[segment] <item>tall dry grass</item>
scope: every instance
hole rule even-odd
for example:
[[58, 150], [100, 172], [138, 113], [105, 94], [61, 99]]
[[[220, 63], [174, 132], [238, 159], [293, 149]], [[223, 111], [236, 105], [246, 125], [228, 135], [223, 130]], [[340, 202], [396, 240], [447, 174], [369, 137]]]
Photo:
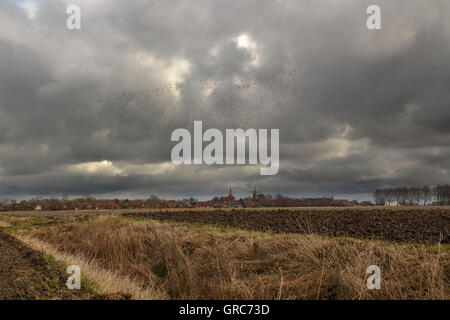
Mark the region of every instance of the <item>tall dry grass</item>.
[[[172, 299], [449, 299], [449, 253], [432, 252], [423, 246], [386, 244], [382, 242], [347, 239], [330, 239], [313, 236], [284, 236], [242, 231], [219, 232], [210, 227], [200, 230], [198, 228], [147, 221], [132, 221], [117, 217], [97, 217], [88, 221], [72, 222], [63, 226], [27, 231], [27, 235], [51, 245], [59, 252], [75, 255], [81, 259], [94, 262], [100, 267], [131, 279], [145, 288], [155, 288], [165, 296]], [[381, 290], [368, 290], [366, 286], [366, 268], [373, 264], [378, 265], [382, 272]], [[103, 280], [93, 279], [99, 283]]]
[[0, 228], [6, 228], [11, 226], [11, 224], [7, 223], [9, 222], [3, 221], [0, 220]]
[[168, 299], [167, 295], [162, 291], [157, 288], [147, 286], [143, 286], [130, 277], [113, 270], [106, 269], [100, 266], [98, 262], [92, 259], [87, 259], [79, 254], [72, 254], [58, 250], [55, 246], [23, 233], [16, 235], [17, 238], [35, 250], [42, 251], [51, 256], [58, 261], [62, 262], [65, 266], [74, 265], [79, 266], [82, 271], [82, 275], [90, 279], [95, 279], [96, 288], [95, 297], [99, 297], [102, 299], [114, 299], [118, 298], [122, 299], [125, 296], [129, 296], [135, 299], [142, 300], [153, 300]]

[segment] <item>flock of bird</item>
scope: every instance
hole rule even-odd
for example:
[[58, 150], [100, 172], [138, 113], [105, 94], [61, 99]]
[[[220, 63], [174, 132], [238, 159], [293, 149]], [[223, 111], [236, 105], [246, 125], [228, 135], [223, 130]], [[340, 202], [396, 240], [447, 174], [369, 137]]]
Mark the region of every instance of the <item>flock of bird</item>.
[[264, 118], [276, 117], [284, 109], [293, 107], [292, 103], [297, 95], [295, 88], [295, 71], [290, 71], [283, 74], [250, 79], [228, 80], [196, 80], [188, 79], [184, 81], [175, 83], [168, 83], [161, 87], [151, 89], [145, 88], [129, 91], [123, 91], [110, 97], [99, 99], [91, 103], [80, 103], [69, 108], [62, 110], [59, 116], [67, 125], [89, 131], [103, 129], [110, 129], [111, 133], [141, 133], [157, 134], [161, 126], [173, 124], [185, 120], [197, 117], [213, 126], [227, 120], [236, 122], [236, 126], [249, 124]]

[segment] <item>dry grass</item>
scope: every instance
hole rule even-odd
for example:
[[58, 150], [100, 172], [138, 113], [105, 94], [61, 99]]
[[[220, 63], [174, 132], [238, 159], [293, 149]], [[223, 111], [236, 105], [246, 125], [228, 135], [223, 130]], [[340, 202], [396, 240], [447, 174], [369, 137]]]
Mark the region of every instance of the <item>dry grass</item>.
[[[165, 297], [173, 299], [449, 299], [449, 255], [441, 251], [433, 252], [423, 245], [397, 245], [374, 241], [366, 241], [351, 239], [330, 239], [313, 236], [290, 235], [286, 236], [235, 230], [220, 232], [212, 227], [199, 228], [147, 221], [134, 221], [112, 216], [100, 216], [89, 220], [73, 222], [60, 226], [20, 232], [21, 238], [30, 243], [36, 242], [40, 248], [46, 242], [58, 260], [58, 254], [63, 253], [75, 258], [82, 271], [101, 286], [109, 280], [101, 276], [106, 272], [113, 273], [111, 279], [124, 278], [140, 284], [139, 288], [153, 292], [146, 298]], [[367, 290], [365, 283], [367, 266], [377, 264], [382, 270], [381, 290]], [[111, 291], [124, 291], [130, 293], [136, 289], [123, 287], [119, 290], [114, 288], [115, 284], [111, 281]], [[143, 297], [138, 294], [133, 294], [135, 298]], [[25, 238], [24, 233], [33, 239]]]
[[82, 271], [83, 276], [85, 276], [89, 279], [94, 279], [99, 291], [98, 294], [106, 296], [113, 295], [120, 293], [125, 293], [129, 295], [134, 299], [145, 300], [167, 299], [163, 292], [150, 288], [144, 288], [129, 277], [122, 275], [120, 275], [116, 272], [100, 267], [98, 263], [92, 260], [89, 260], [75, 253], [75, 254], [66, 253], [59, 250], [54, 246], [22, 233], [23, 234], [16, 235], [18, 239], [37, 251], [42, 251], [48, 255], [52, 256], [54, 259], [67, 265], [78, 265]]
[[11, 226], [11, 224], [7, 223], [9, 222], [3, 221], [0, 220], [0, 228], [6, 228]]

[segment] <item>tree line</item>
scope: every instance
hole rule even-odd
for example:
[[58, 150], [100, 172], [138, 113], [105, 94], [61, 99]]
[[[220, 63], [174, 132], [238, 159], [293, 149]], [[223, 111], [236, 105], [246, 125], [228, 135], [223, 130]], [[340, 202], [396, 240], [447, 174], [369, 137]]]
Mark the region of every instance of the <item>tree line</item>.
[[394, 188], [377, 189], [374, 193], [374, 200], [376, 205], [394, 204], [405, 205], [426, 205], [435, 204], [441, 206], [450, 205], [450, 185], [442, 185], [430, 186], [426, 185], [422, 186], [402, 186]]

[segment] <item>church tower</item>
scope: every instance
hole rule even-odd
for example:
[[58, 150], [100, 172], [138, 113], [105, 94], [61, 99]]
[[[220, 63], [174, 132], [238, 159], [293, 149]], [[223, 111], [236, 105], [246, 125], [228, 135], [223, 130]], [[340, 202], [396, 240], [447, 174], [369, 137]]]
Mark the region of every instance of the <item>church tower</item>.
[[232, 193], [231, 187], [230, 190], [228, 197], [229, 200], [235, 200], [235, 198], [233, 194]]

